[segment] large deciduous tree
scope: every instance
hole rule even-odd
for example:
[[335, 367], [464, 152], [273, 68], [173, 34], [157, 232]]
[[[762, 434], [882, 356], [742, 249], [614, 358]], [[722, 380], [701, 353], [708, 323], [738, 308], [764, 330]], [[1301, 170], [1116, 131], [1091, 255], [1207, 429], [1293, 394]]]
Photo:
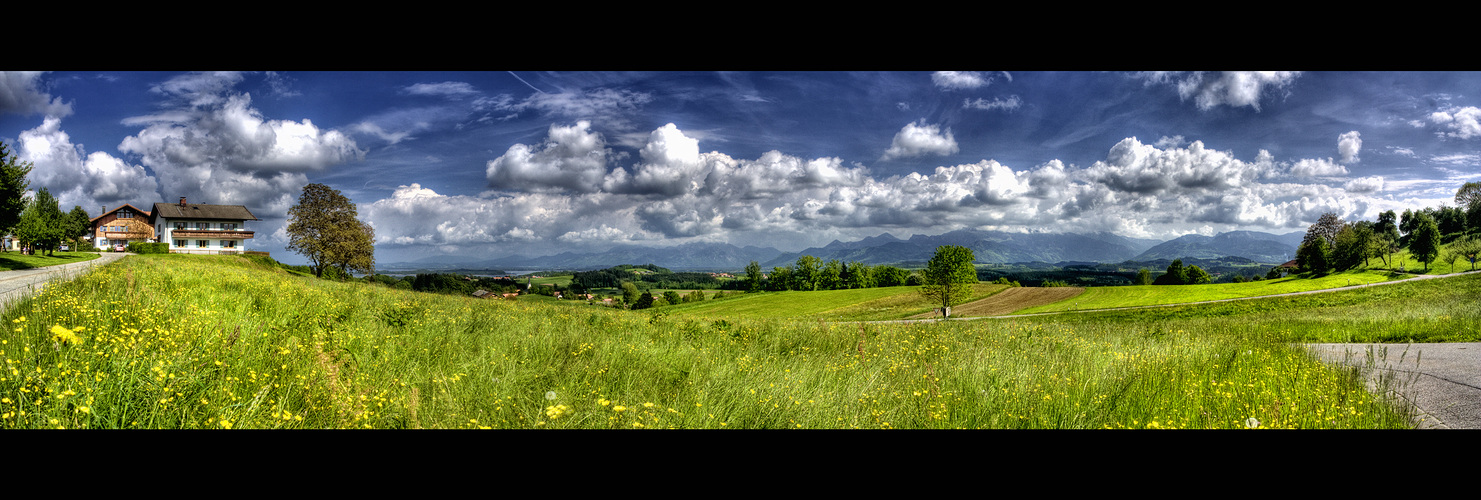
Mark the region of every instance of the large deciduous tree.
[[1455, 201], [1458, 207], [1465, 209], [1469, 207], [1474, 203], [1481, 202], [1481, 182], [1467, 182], [1458, 190], [1455, 196]]
[[298, 203], [289, 210], [290, 221], [287, 230], [289, 243], [286, 248], [301, 254], [310, 260], [311, 266], [316, 276], [322, 277], [325, 268], [332, 266], [342, 271], [354, 270], [369, 273], [374, 273], [373, 242], [373, 229], [366, 223], [359, 221], [355, 205], [338, 191], [320, 183], [306, 185]]
[[936, 303], [940, 303], [946, 316], [949, 316], [949, 307], [965, 301], [971, 297], [972, 285], [978, 282], [976, 270], [974, 265], [975, 257], [971, 249], [960, 246], [940, 246], [922, 274], [924, 284], [920, 290], [921, 294]]

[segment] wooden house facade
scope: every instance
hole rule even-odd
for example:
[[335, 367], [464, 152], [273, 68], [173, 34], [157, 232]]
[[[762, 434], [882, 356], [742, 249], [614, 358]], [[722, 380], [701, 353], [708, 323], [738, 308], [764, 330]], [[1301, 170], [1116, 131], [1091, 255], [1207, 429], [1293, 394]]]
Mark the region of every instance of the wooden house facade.
[[104, 249], [125, 247], [132, 242], [157, 242], [154, 227], [154, 219], [151, 212], [139, 209], [129, 204], [124, 204], [110, 211], [103, 207], [104, 211], [102, 215], [91, 219], [89, 234], [85, 238], [91, 241], [95, 248]]

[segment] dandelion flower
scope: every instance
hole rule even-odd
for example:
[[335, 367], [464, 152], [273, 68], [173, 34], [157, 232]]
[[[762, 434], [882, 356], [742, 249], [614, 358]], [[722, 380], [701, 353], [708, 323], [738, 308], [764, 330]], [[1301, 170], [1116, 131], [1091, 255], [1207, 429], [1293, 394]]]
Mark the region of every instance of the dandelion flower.
[[50, 331], [51, 331], [53, 340], [66, 344], [78, 344], [82, 343], [82, 339], [71, 330], [60, 326], [52, 326]]
[[545, 398], [548, 400], [552, 400], [556, 399], [557, 395], [554, 391], [549, 391], [545, 394]]
[[1253, 417], [1249, 417], [1251, 418], [1246, 419], [1245, 424], [1247, 428], [1257, 428], [1260, 424], [1259, 420]]

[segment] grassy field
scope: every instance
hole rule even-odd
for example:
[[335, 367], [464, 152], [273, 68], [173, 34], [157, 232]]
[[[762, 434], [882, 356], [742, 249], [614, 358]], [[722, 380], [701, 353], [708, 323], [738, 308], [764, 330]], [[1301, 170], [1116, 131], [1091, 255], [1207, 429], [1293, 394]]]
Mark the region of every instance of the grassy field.
[[[1409, 428], [1411, 415], [1367, 392], [1355, 371], [1323, 365], [1291, 341], [1345, 339], [1367, 331], [1407, 332], [1405, 339], [1422, 340], [1477, 330], [1477, 275], [1289, 299], [1279, 298], [1151, 311], [889, 325], [710, 317], [590, 307], [561, 307], [545, 301], [496, 301], [395, 290], [375, 284], [331, 282], [296, 276], [234, 256], [131, 256], [68, 282], [50, 286], [0, 316], [0, 428], [480, 428], [687, 429], [874, 428]], [[807, 318], [809, 296], [778, 293], [773, 305]]]
[[55, 252], [53, 256], [48, 256], [43, 253], [36, 255], [23, 255], [17, 251], [0, 252], [0, 270], [13, 270], [28, 269], [58, 265], [91, 260], [99, 258], [100, 254], [96, 252]]
[[1261, 296], [1285, 293], [1328, 289], [1409, 278], [1408, 274], [1369, 270], [1361, 270], [1330, 274], [1318, 278], [1292, 277], [1243, 283], [1228, 283], [1178, 286], [1154, 285], [1085, 288], [1082, 294], [1055, 303], [1023, 309], [1014, 313], [1021, 314], [1171, 304]]
[[[795, 291], [758, 293], [716, 301], [696, 302], [658, 308], [654, 311], [675, 315], [721, 319], [747, 318], [752, 319], [819, 319], [833, 321], [861, 321], [899, 319], [923, 313], [930, 313], [934, 307], [940, 307], [920, 295], [918, 287], [890, 287], [803, 292]], [[1006, 289], [1004, 285], [981, 283], [973, 286], [972, 301], [987, 297]]]

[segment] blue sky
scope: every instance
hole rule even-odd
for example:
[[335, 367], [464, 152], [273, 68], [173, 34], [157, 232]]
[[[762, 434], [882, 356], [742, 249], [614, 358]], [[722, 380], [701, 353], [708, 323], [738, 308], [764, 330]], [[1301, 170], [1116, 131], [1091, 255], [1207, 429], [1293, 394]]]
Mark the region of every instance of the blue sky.
[[52, 72], [0, 74], [0, 139], [34, 167], [30, 185], [48, 188], [67, 209], [178, 201], [246, 205], [261, 218], [249, 248], [269, 251], [282, 262], [305, 262], [284, 248], [286, 215], [306, 183], [324, 183], [346, 194], [375, 229], [377, 262], [398, 262], [440, 255], [484, 258], [600, 250], [618, 243], [660, 246], [699, 241], [798, 249], [889, 232], [898, 237], [972, 228], [1018, 231], [1112, 232], [1133, 237], [1160, 238], [1243, 229], [1281, 233], [1303, 230], [1325, 212], [1372, 221], [1378, 212], [1450, 204], [1457, 187], [1481, 177], [1481, 73], [1466, 72], [531, 72], [384, 72]]

